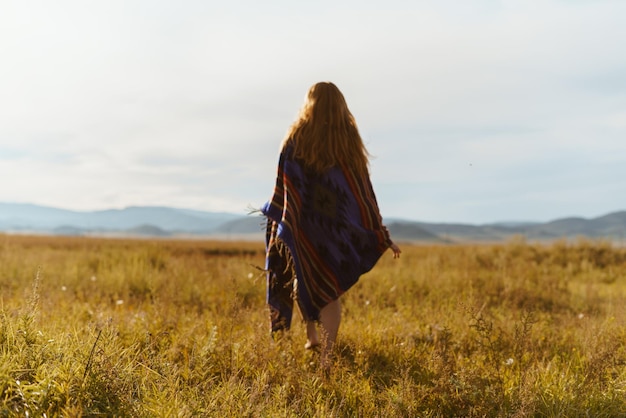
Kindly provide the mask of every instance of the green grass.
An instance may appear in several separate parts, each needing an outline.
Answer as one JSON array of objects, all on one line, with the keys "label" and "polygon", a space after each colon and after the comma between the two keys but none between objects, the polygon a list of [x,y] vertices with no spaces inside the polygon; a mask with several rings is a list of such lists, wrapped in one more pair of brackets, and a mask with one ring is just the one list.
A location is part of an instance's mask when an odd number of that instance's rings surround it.
[{"label": "green grass", "polygon": [[333,367],[328,374],[319,368],[317,354],[302,349],[306,340],[304,326],[296,319],[292,330],[276,341],[270,339],[264,274],[255,267],[263,265],[263,244],[192,241],[157,241],[7,236],[0,234],[0,416],[134,416],[139,417],[252,416],[306,416],[535,417],[626,417],[626,250],[599,241],[537,245],[518,240],[501,245],[405,246],[400,261],[387,256],[342,298],[343,315]]}]

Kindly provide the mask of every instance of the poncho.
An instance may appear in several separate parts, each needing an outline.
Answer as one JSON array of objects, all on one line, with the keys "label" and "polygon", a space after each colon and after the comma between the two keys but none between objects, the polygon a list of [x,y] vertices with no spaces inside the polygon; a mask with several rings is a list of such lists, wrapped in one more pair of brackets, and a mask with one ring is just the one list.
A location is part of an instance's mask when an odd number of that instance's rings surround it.
[{"label": "poncho", "polygon": [[354,285],[361,275],[371,270],[383,253],[391,245],[388,230],[384,227],[370,179],[367,173],[359,175],[344,167],[334,167],[322,175],[307,169],[292,156],[293,148],[287,145],[280,154],[277,177],[273,198],[262,206],[261,211],[267,217],[266,244],[267,299],[270,308],[272,332],[290,328],[294,297],[298,303],[305,320],[318,320],[320,310]]}]

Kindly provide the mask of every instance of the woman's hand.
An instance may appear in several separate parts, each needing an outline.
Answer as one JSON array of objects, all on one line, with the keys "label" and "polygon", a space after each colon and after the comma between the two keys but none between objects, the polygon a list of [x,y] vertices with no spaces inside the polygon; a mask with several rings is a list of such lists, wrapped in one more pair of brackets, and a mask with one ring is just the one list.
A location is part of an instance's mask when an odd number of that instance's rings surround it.
[{"label": "woman's hand", "polygon": [[389,247],[393,252],[393,258],[396,259],[400,257],[401,251],[399,247],[394,243],[391,243],[390,247]]}]

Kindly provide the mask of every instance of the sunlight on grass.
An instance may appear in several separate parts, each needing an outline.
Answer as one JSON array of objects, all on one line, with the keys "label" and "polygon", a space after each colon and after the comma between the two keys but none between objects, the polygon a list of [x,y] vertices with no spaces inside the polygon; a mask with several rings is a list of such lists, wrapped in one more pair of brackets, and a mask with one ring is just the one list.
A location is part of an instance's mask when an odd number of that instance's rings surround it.
[{"label": "sunlight on grass", "polygon": [[0,416],[290,416],[597,416],[614,417],[626,411],[626,323],[626,250],[601,242],[559,242],[549,245],[530,244],[518,239],[502,245],[404,246],[401,261],[386,257],[343,298],[344,314],[331,373],[320,370],[317,353],[304,350],[305,329],[297,319],[291,331],[275,341],[269,337],[268,311],[265,305],[265,276],[256,268],[263,265],[263,247],[260,243],[118,240],[0,235]]}]

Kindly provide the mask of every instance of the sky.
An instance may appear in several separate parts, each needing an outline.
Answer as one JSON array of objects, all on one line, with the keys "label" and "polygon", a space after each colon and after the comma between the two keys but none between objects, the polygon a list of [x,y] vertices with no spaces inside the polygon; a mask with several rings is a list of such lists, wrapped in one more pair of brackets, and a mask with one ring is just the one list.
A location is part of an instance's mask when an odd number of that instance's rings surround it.
[{"label": "sky", "polygon": [[164,206],[246,214],[249,207],[259,208],[273,193],[280,142],[296,116],[309,86],[319,81],[332,81],[343,91],[371,156],[371,177],[383,217],[432,222],[486,223],[502,221],[545,221],[568,216],[595,217],[626,208],[626,4],[621,0],[403,0],[237,1],[187,0],[40,0],[0,0],[0,202],[30,203],[75,210],[94,210],[140,206]]}]

